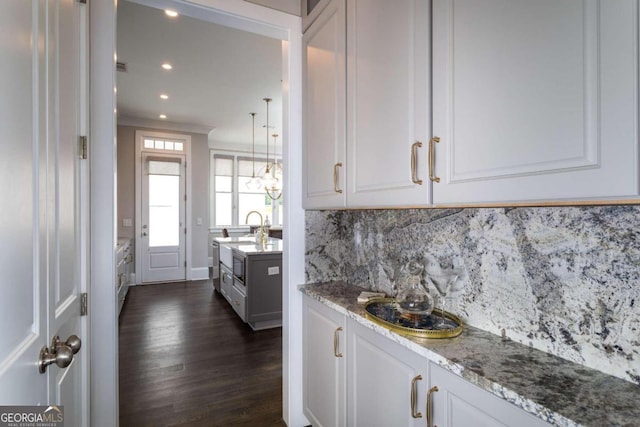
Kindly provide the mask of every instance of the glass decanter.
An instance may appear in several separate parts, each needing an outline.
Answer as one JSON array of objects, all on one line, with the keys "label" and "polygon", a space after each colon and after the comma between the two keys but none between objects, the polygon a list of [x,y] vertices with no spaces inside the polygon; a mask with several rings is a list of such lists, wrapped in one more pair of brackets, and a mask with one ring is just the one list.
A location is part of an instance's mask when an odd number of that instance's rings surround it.
[{"label": "glass decanter", "polygon": [[434,299],[421,283],[421,275],[424,268],[422,265],[416,262],[412,262],[407,265],[408,275],[405,285],[400,288],[396,298],[397,303],[401,312],[412,315],[427,315],[431,313],[434,307]]}]

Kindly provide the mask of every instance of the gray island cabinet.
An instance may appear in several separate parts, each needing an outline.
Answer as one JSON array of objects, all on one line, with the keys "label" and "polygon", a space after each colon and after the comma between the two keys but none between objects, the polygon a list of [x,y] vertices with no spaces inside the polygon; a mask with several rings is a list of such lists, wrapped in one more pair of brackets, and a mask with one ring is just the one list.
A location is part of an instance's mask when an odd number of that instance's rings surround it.
[{"label": "gray island cabinet", "polygon": [[251,242],[223,242],[217,239],[220,246],[220,292],[231,305],[241,319],[254,330],[259,330],[282,326],[282,240],[269,238],[264,248]]}]

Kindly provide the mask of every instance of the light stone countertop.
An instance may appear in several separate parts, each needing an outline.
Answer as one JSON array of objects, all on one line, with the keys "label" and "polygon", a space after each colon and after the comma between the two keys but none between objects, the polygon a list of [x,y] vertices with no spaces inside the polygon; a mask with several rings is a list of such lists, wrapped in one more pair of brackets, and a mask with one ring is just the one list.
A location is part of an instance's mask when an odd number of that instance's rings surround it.
[{"label": "light stone countertop", "polygon": [[273,238],[267,238],[265,247],[263,248],[256,243],[258,240],[253,234],[248,236],[220,237],[214,238],[214,241],[221,245],[231,246],[234,251],[242,253],[244,255],[275,254],[281,254],[283,250],[283,242],[281,239]]},{"label": "light stone countertop", "polygon": [[365,289],[337,281],[325,283],[302,285],[300,291],[367,327],[421,355],[485,390],[556,426],[570,426],[625,427],[640,426],[640,386],[510,340],[466,325],[461,335],[451,339],[414,339],[401,336],[364,318],[364,306],[357,304],[357,296]]}]

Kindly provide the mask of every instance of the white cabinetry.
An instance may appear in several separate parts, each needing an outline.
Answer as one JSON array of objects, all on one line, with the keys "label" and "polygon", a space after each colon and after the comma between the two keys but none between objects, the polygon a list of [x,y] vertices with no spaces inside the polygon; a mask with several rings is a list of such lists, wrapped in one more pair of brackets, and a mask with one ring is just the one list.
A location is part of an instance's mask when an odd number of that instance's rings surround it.
[{"label": "white cabinetry", "polygon": [[431,201],[427,176],[425,140],[430,133],[430,66],[430,3],[426,0],[391,2],[387,0],[349,0],[345,12],[345,0],[332,0],[304,34],[303,66],[304,80],[304,146],[305,170],[303,183],[305,208],[383,207],[402,205],[426,205]]},{"label": "white cabinetry", "polygon": [[421,355],[319,302],[305,295],[303,301],[303,395],[304,413],[313,426],[356,426],[379,427],[422,426],[427,425],[427,417],[430,410],[432,426],[447,427],[502,427],[507,426],[530,427],[549,427],[548,423],[437,365]]},{"label": "white cabinetry", "polygon": [[[447,204],[557,201],[637,198],[639,193],[638,112],[638,6],[636,1],[554,0],[472,1],[430,0],[348,0],[332,0],[305,34],[304,88],[305,176],[305,209],[418,206]],[[428,156],[430,136],[438,137],[433,156]]]},{"label": "white cabinetry", "polygon": [[611,1],[500,0],[474,1],[433,0],[433,134],[441,139],[436,146],[436,174],[442,181],[433,184],[433,200],[434,204],[451,203],[565,199],[582,199],[596,197],[623,198],[638,195],[637,110],[638,11],[636,2],[631,0]]},{"label": "white cabinetry", "polygon": [[379,0],[348,0],[347,5],[347,160],[346,166],[347,200],[348,207],[378,207],[424,205],[430,203],[430,193],[427,176],[426,149],[425,140],[430,133],[430,3],[426,0],[399,1]]},{"label": "white cabinetry", "polygon": [[132,239],[119,239],[116,251],[116,290],[118,297],[118,313],[121,312],[131,281],[133,270],[134,261],[133,256],[134,253]]},{"label": "white cabinetry", "polygon": [[549,427],[549,424],[525,412],[507,401],[500,399],[457,376],[432,363],[431,368],[431,385],[433,389],[431,396],[431,403],[433,410],[433,425],[440,427],[503,427],[507,426],[528,427]]},{"label": "white cabinetry", "polygon": [[346,79],[345,56],[346,39],[345,32],[345,0],[333,0],[322,12],[315,22],[305,33],[303,39],[303,82],[304,154],[303,191],[305,208],[345,208],[344,180],[345,154],[345,83]]},{"label": "white cabinetry", "polygon": [[428,384],[428,363],[426,359],[354,321],[349,321],[347,330],[348,340],[347,344],[349,352],[348,357],[348,425],[353,426],[383,427],[392,426],[425,426],[425,416],[426,391]]},{"label": "white cabinetry", "polygon": [[337,427],[346,426],[346,381],[345,377],[346,343],[345,335],[346,329],[346,321],[345,316],[310,298],[304,296],[303,313],[303,372],[304,392],[303,396],[304,414],[315,427]]}]

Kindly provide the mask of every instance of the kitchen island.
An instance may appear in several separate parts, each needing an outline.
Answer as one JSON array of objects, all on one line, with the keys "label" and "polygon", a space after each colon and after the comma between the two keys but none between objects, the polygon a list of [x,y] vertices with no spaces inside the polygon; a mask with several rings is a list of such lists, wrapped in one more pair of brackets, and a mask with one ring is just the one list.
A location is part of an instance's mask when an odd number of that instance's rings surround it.
[{"label": "kitchen island", "polygon": [[[339,281],[300,286],[300,290],[306,295],[351,321],[354,329],[366,329],[385,341],[390,341],[431,364],[431,380],[435,382],[435,374],[445,370],[451,383],[457,377],[475,387],[474,396],[486,393],[512,404],[528,415],[553,426],[637,426],[640,418],[640,407],[636,404],[640,393],[640,386],[624,380],[535,349],[508,339],[466,325],[461,335],[455,338],[430,340],[404,337],[372,322],[365,317],[364,306],[356,303],[359,293],[364,289]],[[346,358],[353,356],[354,348],[339,348]],[[435,407],[436,421],[440,414],[451,412]],[[440,391],[436,395],[445,393],[445,381],[439,381]],[[461,425],[449,422],[438,422],[438,425]],[[506,425],[525,425],[521,423],[506,423]],[[354,377],[353,373],[347,376],[350,382]],[[309,336],[314,343],[317,337]],[[355,401],[347,406],[353,408]],[[351,340],[349,344],[359,342]]]},{"label": "kitchen island", "polygon": [[242,237],[216,238],[213,244],[219,246],[219,261],[220,273],[219,287],[215,288],[224,296],[241,319],[254,330],[258,330],[276,327],[280,327],[282,323],[282,240],[269,238],[264,246],[257,244],[254,236]]}]

